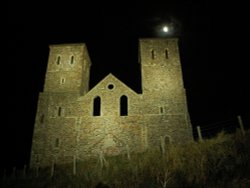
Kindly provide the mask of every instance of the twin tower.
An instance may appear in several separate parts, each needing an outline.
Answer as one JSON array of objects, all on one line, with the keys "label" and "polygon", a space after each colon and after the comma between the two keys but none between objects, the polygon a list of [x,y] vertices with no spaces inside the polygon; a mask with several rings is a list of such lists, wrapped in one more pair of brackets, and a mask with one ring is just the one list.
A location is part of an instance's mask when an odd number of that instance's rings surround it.
[{"label": "twin tower", "polygon": [[31,167],[72,162],[74,160],[82,160],[101,155],[119,155],[128,152],[141,152],[154,147],[160,147],[162,143],[166,144],[185,143],[192,140],[192,128],[189,117],[187,106],[185,90],[183,85],[182,72],[179,55],[178,44],[178,40],[174,38],[154,39],[139,39],[139,48],[142,82],[142,93],[139,94],[135,92],[114,76],[110,74],[89,91],[89,84],[91,61],[85,44],[73,44],[51,45],[46,74],[44,87],[44,91],[39,94],[32,145],[30,165]]}]

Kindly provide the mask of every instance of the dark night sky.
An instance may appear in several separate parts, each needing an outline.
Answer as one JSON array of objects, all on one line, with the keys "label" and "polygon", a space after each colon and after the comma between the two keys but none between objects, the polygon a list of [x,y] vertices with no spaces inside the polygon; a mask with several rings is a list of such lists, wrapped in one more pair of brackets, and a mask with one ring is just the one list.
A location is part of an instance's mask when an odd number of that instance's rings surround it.
[{"label": "dark night sky", "polygon": [[[213,4],[208,1],[180,0],[166,0],[162,1],[139,2],[135,0],[132,4],[119,2],[115,4],[98,1],[76,3],[72,1],[54,3],[40,3],[36,1],[28,3],[21,1],[17,3],[9,2],[8,11],[8,57],[7,62],[10,67],[7,72],[11,86],[8,101],[7,129],[4,133],[4,143],[6,150],[5,155],[8,159],[4,166],[22,165],[28,161],[35,116],[38,94],[42,91],[48,56],[48,45],[64,43],[86,43],[92,61],[91,80],[91,88],[110,72],[136,91],[140,91],[140,73],[138,61],[138,38],[160,37],[157,31],[159,24],[172,22],[175,29],[173,36],[178,37],[183,71],[184,82],[187,93],[189,111],[193,126],[212,124],[216,122],[236,118],[236,115],[242,115],[243,120],[248,120],[247,126],[249,127],[249,109],[247,105],[249,96],[245,61],[234,54],[239,52],[239,46],[230,46],[238,35],[228,37],[225,27],[230,28],[228,18],[224,16],[214,19],[220,14]],[[223,14],[227,12],[225,7]]]}]

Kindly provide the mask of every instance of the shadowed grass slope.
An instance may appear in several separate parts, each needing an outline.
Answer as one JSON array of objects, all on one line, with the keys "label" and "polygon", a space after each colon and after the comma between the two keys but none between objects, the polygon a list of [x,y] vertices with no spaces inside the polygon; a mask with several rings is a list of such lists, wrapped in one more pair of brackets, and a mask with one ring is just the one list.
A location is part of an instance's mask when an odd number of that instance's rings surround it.
[{"label": "shadowed grass slope", "polygon": [[38,173],[35,169],[27,170],[25,174],[23,171],[17,171],[15,175],[11,175],[2,177],[2,187],[34,187],[38,188],[43,187],[60,187],[64,188],[71,187],[85,187],[89,188],[100,187],[130,188],[137,187],[145,188],[176,187],[237,187],[250,187],[250,132],[246,132],[245,137],[238,130],[235,134],[226,134],[222,132],[212,139],[196,142],[188,143],[181,145],[167,145],[163,154],[160,149],[150,150],[143,153],[130,154],[130,161],[127,155],[108,157],[101,161],[98,159],[91,159],[87,161],[77,161],[76,170],[76,174],[73,176],[73,164],[56,165],[52,176],[51,167],[39,169]]}]

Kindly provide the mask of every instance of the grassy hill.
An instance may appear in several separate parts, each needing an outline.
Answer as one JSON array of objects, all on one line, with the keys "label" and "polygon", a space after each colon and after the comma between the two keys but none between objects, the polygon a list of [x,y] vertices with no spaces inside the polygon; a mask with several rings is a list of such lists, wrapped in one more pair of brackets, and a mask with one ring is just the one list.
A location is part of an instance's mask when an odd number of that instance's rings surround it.
[{"label": "grassy hill", "polygon": [[37,172],[34,168],[25,171],[17,170],[15,175],[10,175],[2,178],[1,183],[1,187],[10,187],[26,188],[33,187],[38,188],[42,187],[77,188],[83,187],[90,188],[94,187],[137,188],[146,188],[175,187],[181,188],[190,187],[190,188],[201,187],[225,188],[227,187],[234,188],[242,187],[240,188],[250,187],[250,132],[248,131],[244,137],[240,131],[233,134],[226,134],[222,132],[214,138],[200,142],[185,143],[179,146],[171,145],[167,145],[164,154],[160,149],[150,150],[146,152],[138,154],[134,154],[112,157],[105,157],[105,160],[93,159],[86,161],[77,161],[76,168],[76,174],[73,176],[73,164],[56,165],[52,174],[51,167],[41,169]]}]

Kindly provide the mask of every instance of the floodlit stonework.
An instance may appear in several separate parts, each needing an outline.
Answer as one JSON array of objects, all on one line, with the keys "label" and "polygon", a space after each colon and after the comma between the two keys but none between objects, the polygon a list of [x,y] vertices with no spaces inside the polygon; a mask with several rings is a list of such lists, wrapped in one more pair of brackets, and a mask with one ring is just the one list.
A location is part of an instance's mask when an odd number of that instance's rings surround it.
[{"label": "floodlit stonework", "polygon": [[50,51],[44,87],[44,91],[40,93],[38,103],[33,136],[30,165],[31,167],[51,165],[53,163],[67,163],[75,160],[80,160],[101,155],[116,155],[123,154],[127,152],[141,152],[154,147],[160,147],[163,141],[167,143],[176,144],[180,143],[185,144],[193,139],[192,132],[192,128],[189,117],[187,106],[185,90],[183,84],[181,67],[178,48],[178,40],[175,38],[153,39],[139,39],[139,46],[142,83],[142,93],[136,93],[113,75],[109,74],[93,88],[89,91],[89,83],[91,62],[85,44],[74,44],[50,45]]}]

